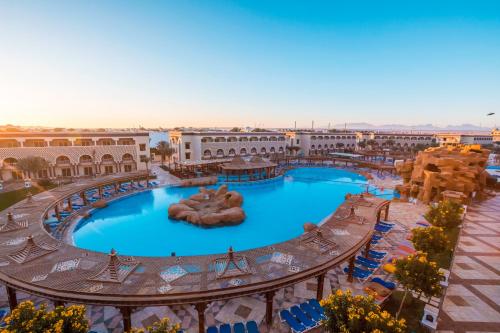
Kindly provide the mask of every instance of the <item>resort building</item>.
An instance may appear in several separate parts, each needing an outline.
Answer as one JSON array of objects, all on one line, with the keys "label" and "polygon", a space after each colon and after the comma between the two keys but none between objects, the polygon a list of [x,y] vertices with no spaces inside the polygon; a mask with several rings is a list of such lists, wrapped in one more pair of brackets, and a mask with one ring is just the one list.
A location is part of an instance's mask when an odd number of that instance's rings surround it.
[{"label": "resort building", "polygon": [[454,146],[466,144],[467,145],[488,145],[493,144],[493,134],[485,134],[473,133],[469,134],[455,133],[441,133],[436,135],[437,141],[440,146]]},{"label": "resort building", "polygon": [[[33,178],[48,178],[89,176],[122,172],[129,172],[148,169],[145,160],[150,156],[149,137],[149,132],[73,132],[0,132],[0,178],[4,181],[26,177]],[[21,171],[16,166],[19,160],[31,156],[43,157],[48,163],[48,168],[40,171],[36,174]]]},{"label": "resort building", "polygon": [[492,139],[494,144],[500,144],[500,130],[498,128],[494,128],[496,129],[492,130]]},{"label": "resort building", "polygon": [[295,131],[293,132],[286,132],[287,144],[290,154],[309,155],[324,155],[339,149],[355,150],[356,146],[356,132],[321,132]]},{"label": "resort building", "polygon": [[407,148],[414,147],[419,144],[429,146],[436,143],[436,139],[433,134],[425,133],[412,133],[390,132],[356,132],[356,142],[359,143],[364,142],[365,144],[370,141],[375,142],[377,146],[382,147],[390,146]]},{"label": "resort building", "polygon": [[226,158],[227,157],[256,155],[267,156],[274,154],[285,154],[286,146],[286,141],[284,133],[276,132],[217,132],[219,131],[206,132],[170,131],[169,135],[171,147],[175,148],[175,153],[172,158],[174,162],[188,162],[205,160]]}]

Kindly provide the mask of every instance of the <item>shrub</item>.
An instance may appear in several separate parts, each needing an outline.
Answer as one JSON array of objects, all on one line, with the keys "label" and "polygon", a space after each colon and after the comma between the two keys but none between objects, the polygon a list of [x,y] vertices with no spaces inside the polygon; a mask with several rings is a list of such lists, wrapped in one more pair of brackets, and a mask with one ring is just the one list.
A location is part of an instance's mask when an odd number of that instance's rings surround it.
[{"label": "shrub", "polygon": [[396,265],[395,276],[398,281],[405,291],[400,307],[396,316],[397,319],[403,307],[407,295],[410,290],[418,293],[422,293],[428,297],[436,296],[440,294],[441,290],[441,286],[442,274],[440,273],[436,263],[427,260],[427,253],[418,252],[403,258],[396,260]]},{"label": "shrub", "polygon": [[450,242],[447,236],[444,232],[443,228],[431,226],[427,228],[418,228],[412,229],[412,242],[416,250],[428,253],[432,255],[438,254],[449,250],[450,246]]},{"label": "shrub", "polygon": [[141,329],[134,328],[128,333],[175,333],[179,331],[180,329],[180,325],[178,324],[171,324],[169,318],[163,318],[160,322],[156,322],[151,326],[147,326],[146,330],[141,328]]},{"label": "shrub", "polygon": [[55,185],[50,179],[46,178],[38,180],[37,179],[37,184],[42,187],[46,189],[54,186]]},{"label": "shrub", "polygon": [[433,225],[439,227],[448,228],[452,228],[458,226],[461,222],[461,216],[463,212],[463,207],[459,204],[448,200],[444,200],[439,202],[437,206],[431,206],[429,210],[425,215],[426,220]]},{"label": "shrub", "polygon": [[89,328],[88,322],[85,317],[85,306],[74,306],[65,307],[61,306],[52,311],[48,312],[44,303],[37,310],[32,301],[27,301],[18,305],[5,320],[6,326],[1,332],[6,333],[86,333]]},{"label": "shrub", "polygon": [[389,333],[400,332],[406,332],[405,320],[396,320],[391,314],[386,311],[382,311],[379,305],[375,303],[373,296],[363,296],[361,295],[353,296],[350,290],[345,291],[337,290],[335,294],[331,294],[325,299],[321,301],[321,305],[325,308],[325,314],[327,319],[323,321],[323,326],[327,332],[341,332],[346,333],[363,332],[380,333],[385,332]]}]

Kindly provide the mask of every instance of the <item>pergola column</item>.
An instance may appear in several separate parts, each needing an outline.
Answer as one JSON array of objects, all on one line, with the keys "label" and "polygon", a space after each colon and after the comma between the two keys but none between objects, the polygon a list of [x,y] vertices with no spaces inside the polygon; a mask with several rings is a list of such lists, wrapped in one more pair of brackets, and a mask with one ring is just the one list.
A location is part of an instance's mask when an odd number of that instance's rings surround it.
[{"label": "pergola column", "polygon": [[17,299],[16,291],[12,287],[6,286],[8,301],[11,312],[16,308],[18,304]]},{"label": "pergola column", "polygon": [[381,210],[378,210],[377,214],[377,218],[376,222],[379,223],[381,219]]},{"label": "pergola column", "polygon": [[205,302],[201,303],[197,303],[196,302],[195,307],[198,313],[198,319],[199,329],[199,333],[205,333],[205,311],[207,307],[207,303],[203,303]]},{"label": "pergola column", "polygon": [[66,304],[62,301],[58,300],[55,300],[53,301],[54,307],[64,306]]},{"label": "pergola column", "polygon": [[367,258],[368,260],[369,256],[369,252],[371,247],[371,243],[373,238],[373,236],[367,243],[365,247],[365,258]]},{"label": "pergola column", "polygon": [[67,201],[68,208],[71,213],[73,210],[71,198],[70,196]]},{"label": "pergola column", "polygon": [[270,326],[272,325],[273,313],[273,301],[275,293],[275,291],[269,291],[265,293],[266,301],[266,318],[265,316],[266,323],[269,327]]},{"label": "pergola column", "polygon": [[121,307],[119,307],[119,311],[121,312],[123,322],[123,326],[124,332],[127,332],[131,330],[131,307],[125,306]]},{"label": "pergola column", "polygon": [[324,284],[325,276],[327,274],[323,273],[318,276],[317,277],[317,293],[316,298],[318,301],[322,299],[323,297]]},{"label": "pergola column", "polygon": [[390,205],[388,203],[385,208],[385,221],[388,221],[389,215],[389,209]]},{"label": "pergola column", "polygon": [[101,186],[98,187],[99,198],[102,199],[103,197],[103,191]]},{"label": "pergola column", "polygon": [[354,256],[350,258],[349,263],[348,276],[347,281],[352,283],[353,281],[353,276],[354,270],[355,264],[354,266],[355,260],[355,256]]},{"label": "pergola column", "polygon": [[57,202],[54,208],[55,212],[55,213],[57,220],[60,220],[61,218],[60,216],[59,205]]}]

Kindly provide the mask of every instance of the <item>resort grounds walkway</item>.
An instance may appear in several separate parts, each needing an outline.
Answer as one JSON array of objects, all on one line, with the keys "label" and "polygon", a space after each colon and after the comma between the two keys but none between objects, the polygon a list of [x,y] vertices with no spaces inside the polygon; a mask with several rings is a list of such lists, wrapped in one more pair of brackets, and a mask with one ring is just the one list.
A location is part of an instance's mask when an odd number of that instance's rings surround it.
[{"label": "resort grounds walkway", "polygon": [[438,332],[447,333],[500,332],[500,195],[496,197],[471,207],[467,213],[452,267],[450,281],[440,313],[438,323]]}]

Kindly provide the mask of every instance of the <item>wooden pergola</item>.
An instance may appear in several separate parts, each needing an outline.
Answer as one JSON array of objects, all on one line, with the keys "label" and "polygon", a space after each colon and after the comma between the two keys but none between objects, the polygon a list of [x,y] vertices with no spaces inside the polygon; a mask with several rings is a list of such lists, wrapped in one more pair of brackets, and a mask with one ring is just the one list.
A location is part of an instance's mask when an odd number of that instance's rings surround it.
[{"label": "wooden pergola", "polygon": [[[55,238],[43,226],[44,217],[57,206],[66,202],[72,196],[107,185],[142,179],[147,181],[148,174],[138,174],[128,177],[106,177],[81,183],[74,183],[49,191],[50,195],[36,196],[18,203],[8,209],[16,214],[26,214],[22,221],[17,221],[5,211],[0,213],[0,280],[6,287],[9,304],[12,310],[17,304],[17,290],[51,300],[57,305],[68,303],[100,305],[117,307],[123,316],[124,331],[130,330],[133,310],[139,307],[192,304],[198,313],[199,333],[205,333],[205,311],[210,302],[260,294],[264,295],[266,300],[266,313],[265,322],[270,326],[273,316],[273,297],[278,290],[313,278],[317,279],[317,299],[322,298],[325,274],[348,260],[350,269],[347,280],[352,281],[355,257],[361,249],[368,249],[374,232],[374,227],[384,211],[387,220],[390,202],[377,197],[362,198],[355,196],[348,199],[317,229],[287,241],[260,248],[236,252],[231,249],[228,253],[198,256],[142,257],[121,256],[114,251],[109,254],[79,248]],[[237,274],[241,285],[228,287],[227,282]],[[293,258],[293,271],[289,265],[284,258]],[[77,223],[74,219],[66,218],[60,223]],[[230,263],[236,260],[240,263],[236,270]],[[332,231],[337,229],[348,231],[340,234]]]}]

